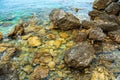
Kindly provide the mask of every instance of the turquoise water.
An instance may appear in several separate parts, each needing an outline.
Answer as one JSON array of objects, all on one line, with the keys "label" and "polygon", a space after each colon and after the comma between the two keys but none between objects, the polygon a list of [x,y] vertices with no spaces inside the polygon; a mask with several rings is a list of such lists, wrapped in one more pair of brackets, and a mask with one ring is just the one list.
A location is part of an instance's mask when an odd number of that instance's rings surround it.
[{"label": "turquoise water", "polygon": [[[84,19],[88,18],[87,14],[92,8],[92,4],[90,3],[94,1],[92,0],[73,0],[75,1],[71,0],[0,0],[0,32],[4,33],[5,34],[9,32],[13,26],[19,22],[21,20],[26,20],[30,19],[30,17],[34,14],[36,14],[40,22],[39,24],[43,24],[47,21],[49,21],[49,14],[51,10],[57,8],[64,9],[64,10],[73,14],[79,18],[83,20]],[[74,8],[78,8],[80,9],[78,13],[77,14],[74,10]]]}]

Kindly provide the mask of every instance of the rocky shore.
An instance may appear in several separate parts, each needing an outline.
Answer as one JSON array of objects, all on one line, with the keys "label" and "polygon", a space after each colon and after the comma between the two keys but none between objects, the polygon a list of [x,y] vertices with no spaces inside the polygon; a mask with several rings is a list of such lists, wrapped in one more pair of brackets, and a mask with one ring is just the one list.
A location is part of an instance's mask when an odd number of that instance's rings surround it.
[{"label": "rocky shore", "polygon": [[36,25],[37,20],[36,22],[33,17],[30,21],[25,22],[21,22],[13,28],[13,30],[8,33],[7,37],[4,37],[2,33],[0,33],[0,80],[120,80],[120,50],[119,52],[120,46],[120,4],[118,0],[95,0],[93,4],[93,10],[88,13],[91,19],[92,20],[86,21],[88,20],[81,21],[76,17],[74,15],[64,11],[64,10],[59,9],[55,9],[51,11],[50,16],[49,14],[50,23],[49,27],[42,26]]}]

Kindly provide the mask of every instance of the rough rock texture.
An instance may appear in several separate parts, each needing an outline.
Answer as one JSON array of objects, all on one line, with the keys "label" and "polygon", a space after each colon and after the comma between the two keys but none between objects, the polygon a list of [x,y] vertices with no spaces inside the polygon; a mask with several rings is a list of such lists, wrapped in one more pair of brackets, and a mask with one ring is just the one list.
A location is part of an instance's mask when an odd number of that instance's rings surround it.
[{"label": "rough rock texture", "polygon": [[8,34],[8,38],[9,37],[13,39],[18,37],[19,36],[23,35],[24,33],[24,24],[18,24],[20,25],[16,25],[12,31]]},{"label": "rough rock texture", "polygon": [[89,29],[94,26],[94,23],[91,21],[83,20],[82,23],[82,28]]},{"label": "rough rock texture", "polygon": [[106,35],[104,34],[102,29],[100,28],[95,28],[91,30],[89,34],[89,39],[97,40],[101,41],[105,39]]},{"label": "rough rock texture", "polygon": [[103,10],[104,9],[112,2],[119,1],[117,0],[95,0],[93,4],[93,8],[97,9],[98,10]]},{"label": "rough rock texture", "polygon": [[50,20],[53,24],[54,26],[52,27],[58,29],[63,30],[67,30],[77,28],[79,28],[81,24],[80,23],[79,19],[75,17],[75,16],[64,11],[60,9],[56,9],[52,10],[52,11],[49,16]]},{"label": "rough rock texture", "polygon": [[89,66],[90,62],[91,64],[92,58],[93,60],[94,52],[95,52],[93,46],[92,47],[89,43],[85,42],[80,43],[79,45],[72,48],[71,48],[65,52],[64,60],[65,62],[68,66],[69,67],[77,68],[81,69],[86,67]]},{"label": "rough rock texture", "polygon": [[96,27],[98,27],[102,29],[102,30],[106,32],[113,31],[120,29],[120,27],[117,23],[111,22],[105,22],[101,20],[97,21],[95,21],[96,23],[95,22]]},{"label": "rough rock texture", "polygon": [[12,64],[10,63],[1,63],[0,61],[0,80],[19,80],[18,74],[16,69],[12,67]]},{"label": "rough rock texture", "polygon": [[108,70],[104,67],[99,67],[95,68],[95,69],[92,74],[92,76],[90,80],[115,80],[115,78],[113,74]]},{"label": "rough rock texture", "polygon": [[118,43],[120,43],[120,30],[116,30],[118,31],[112,31],[108,33],[108,34],[110,38]]},{"label": "rough rock texture", "polygon": [[112,3],[104,10],[109,14],[113,14],[114,15],[118,14],[118,13],[120,10],[120,4],[118,3],[112,2],[114,3]]}]

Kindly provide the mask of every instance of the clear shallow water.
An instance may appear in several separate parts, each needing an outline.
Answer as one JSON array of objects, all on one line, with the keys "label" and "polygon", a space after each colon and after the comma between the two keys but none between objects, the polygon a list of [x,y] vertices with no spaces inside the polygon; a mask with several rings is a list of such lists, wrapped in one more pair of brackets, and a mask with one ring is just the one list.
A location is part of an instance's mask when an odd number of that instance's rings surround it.
[{"label": "clear shallow water", "polygon": [[[92,5],[91,2],[95,1],[93,0],[78,0],[72,1],[74,0],[0,0],[0,32],[4,33],[5,34],[9,31],[10,31],[12,27],[16,24],[22,19],[22,20],[26,20],[30,18],[33,14],[35,14],[39,17],[37,18],[40,19],[42,25],[45,21],[49,21],[49,14],[51,10],[57,8],[64,9],[64,10],[73,14],[79,18],[82,19],[88,18],[87,13],[92,9]],[[80,9],[78,13],[77,14],[74,10],[74,8],[78,8]]]}]

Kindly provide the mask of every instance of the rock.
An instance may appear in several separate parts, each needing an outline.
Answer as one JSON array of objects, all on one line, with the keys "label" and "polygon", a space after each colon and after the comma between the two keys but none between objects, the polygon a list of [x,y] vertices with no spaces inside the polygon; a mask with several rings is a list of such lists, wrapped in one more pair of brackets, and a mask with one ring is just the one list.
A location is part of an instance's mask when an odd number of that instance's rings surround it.
[{"label": "rock", "polygon": [[31,75],[29,80],[38,80],[46,78],[48,76],[49,70],[46,68],[42,66],[37,67],[35,68],[33,73]]},{"label": "rock", "polygon": [[68,36],[68,34],[64,32],[60,32],[59,34],[61,38],[67,38]]},{"label": "rock", "polygon": [[32,66],[31,65],[27,65],[22,69],[28,74],[30,74],[33,70]]},{"label": "rock", "polygon": [[111,2],[115,2],[119,0],[95,0],[93,4],[93,8],[97,9],[98,10],[104,10]]},{"label": "rock", "polygon": [[79,32],[77,36],[76,37],[75,42],[79,42],[86,41],[87,40],[87,36],[88,36],[86,32]]},{"label": "rock", "polygon": [[26,40],[33,35],[31,34],[27,34],[23,36],[22,35],[22,40]]},{"label": "rock", "polygon": [[95,21],[95,26],[101,28],[104,32],[108,32],[113,31],[120,29],[120,27],[117,23],[111,22],[107,22],[100,20],[99,21]]},{"label": "rock", "polygon": [[6,49],[6,47],[0,47],[0,53],[4,52]]},{"label": "rock", "polygon": [[94,23],[91,21],[83,20],[82,23],[82,28],[89,29],[94,26]]},{"label": "rock", "polygon": [[0,31],[0,40],[2,40],[3,36],[3,35]]},{"label": "rock", "polygon": [[102,29],[100,28],[96,28],[98,27],[94,28],[89,32],[89,39],[97,40],[100,41],[104,40],[106,36],[106,34],[104,34]]},{"label": "rock", "polygon": [[73,47],[67,50],[64,55],[64,60],[68,67],[70,67],[82,69],[88,66],[89,66],[92,61],[95,51],[93,47],[94,46],[92,46],[87,42],[82,42],[77,46]]},{"label": "rock", "polygon": [[41,44],[41,39],[40,41],[39,37],[35,36],[31,37],[28,39],[28,41],[29,46],[35,47],[36,46],[40,46]]},{"label": "rock", "polygon": [[115,80],[115,78],[113,74],[108,70],[104,67],[99,67],[95,68],[95,70],[93,72],[90,80]]},{"label": "rock", "polygon": [[16,68],[13,67],[11,63],[6,63],[0,62],[0,80],[19,80],[18,73],[16,69]]},{"label": "rock", "polygon": [[20,24],[15,26],[13,30],[8,34],[8,38],[9,37],[13,39],[18,38],[16,37],[20,36],[24,34],[24,24],[22,23]]},{"label": "rock", "polygon": [[118,43],[120,43],[120,30],[116,30],[118,31],[112,31],[108,33],[108,35],[110,38]]},{"label": "rock", "polygon": [[107,7],[105,10],[108,14],[112,14],[115,15],[119,13],[120,9],[120,4],[118,3],[113,2],[108,6]]},{"label": "rock", "polygon": [[55,63],[56,62],[52,61],[48,63],[49,68],[53,69],[55,67]]},{"label": "rock", "polygon": [[56,9],[52,10],[52,11],[49,16],[51,22],[53,23],[54,27],[52,28],[63,30],[68,30],[76,28],[79,28],[81,24],[80,23],[79,19],[75,17],[75,16],[64,11],[60,9]]}]

